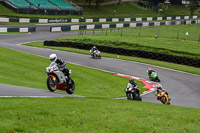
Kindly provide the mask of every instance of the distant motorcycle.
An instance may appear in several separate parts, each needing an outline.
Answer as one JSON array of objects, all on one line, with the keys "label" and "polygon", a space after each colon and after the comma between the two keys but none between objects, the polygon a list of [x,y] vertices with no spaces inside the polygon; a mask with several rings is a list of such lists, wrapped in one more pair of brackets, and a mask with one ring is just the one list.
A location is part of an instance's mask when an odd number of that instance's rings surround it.
[{"label": "distant motorcycle", "polygon": [[169,106],[170,102],[170,101],[168,96],[164,90],[160,90],[157,94],[157,98],[164,104],[168,104]]},{"label": "distant motorcycle", "polygon": [[142,101],[142,98],[141,98],[139,89],[137,88],[129,87],[131,88],[127,88],[125,89],[127,98],[129,100],[133,100]]},{"label": "distant motorcycle", "polygon": [[[55,62],[52,62],[49,67],[46,68],[47,76],[48,74],[47,82],[47,86],[50,91],[53,92],[57,89],[61,90],[65,90],[68,94],[73,94],[75,90],[75,85],[73,80],[71,79],[66,78],[63,72],[60,70]],[[71,70],[69,70],[69,75],[71,74]]]},{"label": "distant motorcycle", "polygon": [[151,82],[152,81],[160,82],[160,80],[157,73],[156,72],[152,72],[149,78],[150,78]]},{"label": "distant motorcycle", "polygon": [[91,56],[96,59],[101,59],[100,51],[99,50],[95,50],[92,54],[92,51],[90,49]]}]

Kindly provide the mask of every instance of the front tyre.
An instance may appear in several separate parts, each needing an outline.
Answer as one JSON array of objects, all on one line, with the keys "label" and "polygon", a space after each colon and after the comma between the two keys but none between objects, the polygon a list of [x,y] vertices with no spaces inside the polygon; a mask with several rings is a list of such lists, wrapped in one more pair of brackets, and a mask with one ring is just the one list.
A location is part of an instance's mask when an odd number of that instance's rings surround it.
[{"label": "front tyre", "polygon": [[161,102],[164,104],[166,104],[166,98],[165,97],[161,97]]},{"label": "front tyre", "polygon": [[160,82],[160,80],[157,76],[156,78],[157,82]]},{"label": "front tyre", "polygon": [[71,84],[68,84],[66,92],[69,94],[73,94],[75,91],[75,85],[73,80],[71,78]]},{"label": "front tyre", "polygon": [[132,100],[133,99],[132,95],[133,94],[129,92],[125,95],[127,95],[127,98],[128,100]]},{"label": "front tyre", "polygon": [[49,91],[54,92],[56,90],[57,86],[56,81],[54,81],[52,76],[48,76],[47,81],[47,86],[49,90]]}]

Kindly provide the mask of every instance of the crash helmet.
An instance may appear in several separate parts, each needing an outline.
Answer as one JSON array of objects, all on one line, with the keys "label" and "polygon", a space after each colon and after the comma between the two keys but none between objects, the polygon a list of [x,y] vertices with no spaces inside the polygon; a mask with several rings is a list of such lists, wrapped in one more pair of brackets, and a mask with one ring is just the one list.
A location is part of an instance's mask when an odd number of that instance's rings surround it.
[{"label": "crash helmet", "polygon": [[148,71],[152,71],[152,68],[148,68]]},{"label": "crash helmet", "polygon": [[134,84],[134,79],[130,78],[129,81],[129,83]]},{"label": "crash helmet", "polygon": [[162,89],[161,85],[157,85],[157,89]]},{"label": "crash helmet", "polygon": [[53,54],[50,55],[49,58],[51,62],[53,62],[57,60],[57,55],[53,53]]}]

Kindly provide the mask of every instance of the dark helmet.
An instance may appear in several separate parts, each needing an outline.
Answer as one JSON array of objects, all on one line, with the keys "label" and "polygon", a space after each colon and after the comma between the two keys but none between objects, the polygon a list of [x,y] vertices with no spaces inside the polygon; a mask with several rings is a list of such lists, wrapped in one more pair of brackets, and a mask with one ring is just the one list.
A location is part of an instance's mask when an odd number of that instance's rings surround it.
[{"label": "dark helmet", "polygon": [[134,79],[130,78],[129,81],[129,83],[134,84]]}]

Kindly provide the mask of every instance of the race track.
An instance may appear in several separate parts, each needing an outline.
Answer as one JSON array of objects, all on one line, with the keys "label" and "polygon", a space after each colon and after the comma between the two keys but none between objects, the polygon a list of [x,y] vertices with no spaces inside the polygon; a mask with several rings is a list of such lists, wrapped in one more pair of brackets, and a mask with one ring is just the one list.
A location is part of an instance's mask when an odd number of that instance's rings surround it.
[{"label": "race track", "polygon": [[[76,32],[64,32],[60,33],[40,32],[29,34],[7,35],[0,35],[0,46],[36,55],[47,57],[52,53],[56,53],[60,57],[68,62],[81,65],[100,69],[112,72],[124,74],[142,78],[148,80],[147,77],[146,71],[149,67],[149,65],[133,62],[116,59],[107,58],[103,58],[100,60],[96,60],[92,59],[89,55],[82,55],[75,53],[64,52],[55,50],[40,48],[31,47],[20,45],[18,44],[35,41],[53,40],[59,37],[64,37],[79,34]],[[172,99],[171,104],[174,105],[189,107],[200,108],[200,76],[190,74],[167,69],[154,66],[151,66],[151,68],[157,71],[161,80],[162,85],[167,91]],[[156,100],[154,93],[150,93],[143,96],[143,101],[147,101],[151,102],[160,103],[160,102]],[[17,92],[13,93],[10,88],[14,86],[7,86],[8,90],[5,95],[16,95],[17,97]],[[3,84],[0,84],[0,89],[5,88]],[[0,96],[4,95],[0,91]]]}]

